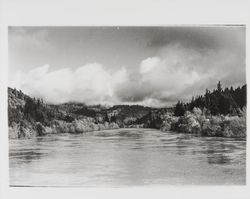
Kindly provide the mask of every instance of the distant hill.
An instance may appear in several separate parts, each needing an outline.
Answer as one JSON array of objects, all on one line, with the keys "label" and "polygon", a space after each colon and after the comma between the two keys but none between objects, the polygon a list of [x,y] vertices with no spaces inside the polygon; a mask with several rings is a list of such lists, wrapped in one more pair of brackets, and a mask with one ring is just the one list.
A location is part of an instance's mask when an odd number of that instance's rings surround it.
[{"label": "distant hill", "polygon": [[40,136],[53,133],[82,133],[88,131],[94,131],[118,128],[151,128],[160,129],[166,131],[170,130],[185,133],[195,133],[204,136],[214,136],[231,137],[246,138],[246,85],[235,89],[231,88],[222,89],[219,83],[217,88],[211,92],[207,90],[205,95],[194,98],[188,103],[178,102],[175,107],[165,108],[155,108],[138,105],[117,105],[110,107],[99,105],[88,106],[83,103],[76,103],[72,102],[56,105],[44,103],[43,99],[33,98],[25,94],[20,90],[8,88],[8,106],[9,138],[23,138],[35,136]]},{"label": "distant hill", "polygon": [[8,109],[9,127],[17,127],[20,132],[20,128],[26,130],[28,128],[32,131],[36,131],[36,127],[38,123],[45,127],[50,127],[54,125],[55,121],[60,121],[67,124],[75,121],[82,120],[89,118],[90,122],[96,124],[109,124],[114,123],[120,127],[130,127],[134,125],[142,124],[144,118],[151,114],[153,112],[160,110],[165,111],[165,109],[159,109],[137,105],[118,105],[111,107],[107,107],[99,105],[92,106],[88,106],[83,103],[77,103],[71,102],[58,105],[48,104],[43,101],[43,99],[33,98],[25,94],[20,90],[8,88]]}]

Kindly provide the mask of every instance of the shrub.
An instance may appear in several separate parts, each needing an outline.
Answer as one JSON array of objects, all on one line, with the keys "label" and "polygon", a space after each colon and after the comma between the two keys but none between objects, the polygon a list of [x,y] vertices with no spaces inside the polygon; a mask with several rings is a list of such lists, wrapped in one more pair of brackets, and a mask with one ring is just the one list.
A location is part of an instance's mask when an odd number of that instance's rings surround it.
[{"label": "shrub", "polygon": [[171,117],[166,117],[161,128],[161,129],[165,131],[170,130],[174,130],[178,132],[186,133],[199,134],[205,136],[229,137],[246,138],[246,114],[244,109],[240,112],[239,116],[228,116],[230,115],[225,116],[221,115],[213,116],[209,114],[206,114],[206,110],[202,112],[199,108],[194,108],[191,113],[189,110],[185,112],[184,116],[179,117],[171,119]]},{"label": "shrub", "polygon": [[220,117],[218,116],[212,116],[211,118],[207,118],[204,123],[201,130],[201,134],[204,136],[222,136],[222,130],[221,125],[222,121]]},{"label": "shrub", "polygon": [[163,131],[169,131],[173,129],[175,129],[175,127],[179,119],[180,118],[175,116],[172,114],[168,113],[164,115],[162,124],[160,128]]},{"label": "shrub", "polygon": [[235,137],[239,138],[246,137],[246,119],[245,117],[233,116],[235,117],[230,117],[226,119],[223,123],[224,130],[223,131],[223,137]]}]

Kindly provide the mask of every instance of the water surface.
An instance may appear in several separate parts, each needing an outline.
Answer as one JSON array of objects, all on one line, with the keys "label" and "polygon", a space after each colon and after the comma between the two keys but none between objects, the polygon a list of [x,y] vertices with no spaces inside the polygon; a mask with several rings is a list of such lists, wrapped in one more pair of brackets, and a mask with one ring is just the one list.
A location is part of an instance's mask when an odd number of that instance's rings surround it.
[{"label": "water surface", "polygon": [[184,134],[179,134],[172,132],[162,132],[157,130],[147,129],[121,129],[117,130],[112,130],[86,133],[77,135],[69,134],[51,135],[23,140],[9,140],[10,148],[9,154],[10,162],[10,186],[86,186],[111,187],[153,185],[243,185],[246,183],[246,142],[237,139],[221,138],[196,137],[192,135]]}]

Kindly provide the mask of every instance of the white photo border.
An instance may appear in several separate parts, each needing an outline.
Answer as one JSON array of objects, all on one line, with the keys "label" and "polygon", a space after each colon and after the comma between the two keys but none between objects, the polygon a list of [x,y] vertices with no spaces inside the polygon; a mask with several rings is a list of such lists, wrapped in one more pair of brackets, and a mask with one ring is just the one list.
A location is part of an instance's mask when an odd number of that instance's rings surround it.
[{"label": "white photo border", "polygon": [[[30,187],[21,188],[9,187],[8,142],[7,101],[8,65],[8,27],[11,26],[175,26],[190,26],[235,25],[246,25],[246,63],[247,83],[249,78],[249,43],[250,34],[249,30],[250,22],[250,1],[244,0],[161,0],[84,0],[2,0],[1,4],[0,33],[1,38],[0,43],[1,47],[0,98],[0,152],[1,156],[0,163],[0,198],[22,198],[29,199],[57,198],[144,198],[204,198],[221,198],[233,199],[247,198],[250,196],[249,173],[249,143],[247,143],[247,186],[170,186],[148,187],[116,188],[28,188]],[[249,115],[249,109],[247,109],[247,115]],[[249,98],[249,88],[248,90],[248,100]],[[247,120],[249,125],[249,116]]]}]

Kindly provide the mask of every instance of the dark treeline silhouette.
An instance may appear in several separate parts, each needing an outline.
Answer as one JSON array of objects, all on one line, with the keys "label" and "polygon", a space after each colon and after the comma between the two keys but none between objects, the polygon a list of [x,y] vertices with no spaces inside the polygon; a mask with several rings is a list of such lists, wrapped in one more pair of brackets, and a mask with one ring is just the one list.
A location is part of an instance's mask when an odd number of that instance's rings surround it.
[{"label": "dark treeline silhouette", "polygon": [[186,111],[191,111],[195,107],[197,107],[203,110],[205,109],[208,114],[216,115],[221,114],[225,115],[230,114],[236,114],[240,111],[239,110],[246,106],[246,85],[241,86],[243,87],[237,87],[235,90],[232,86],[229,88],[227,87],[223,90],[220,80],[217,85],[217,88],[212,91],[206,89],[205,93],[206,94],[195,97],[192,98],[191,102],[187,103],[186,103],[179,101],[178,102],[175,106],[175,110],[174,114],[177,116],[183,116]]}]

